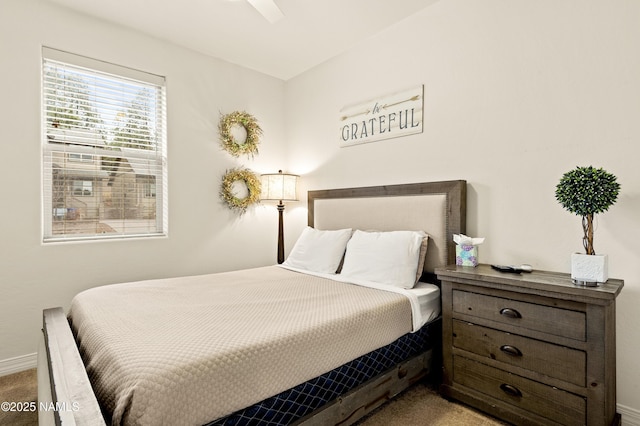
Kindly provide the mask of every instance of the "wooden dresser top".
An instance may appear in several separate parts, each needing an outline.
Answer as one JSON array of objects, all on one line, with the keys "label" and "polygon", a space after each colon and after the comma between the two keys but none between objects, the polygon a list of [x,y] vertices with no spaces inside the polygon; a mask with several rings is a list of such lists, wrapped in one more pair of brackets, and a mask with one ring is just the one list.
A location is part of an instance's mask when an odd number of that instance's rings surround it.
[{"label": "wooden dresser top", "polygon": [[475,267],[450,265],[446,267],[435,269],[439,280],[463,283],[473,281],[473,285],[525,293],[537,294],[541,292],[551,292],[556,297],[588,303],[607,303],[615,299],[625,285],[622,279],[610,279],[605,283],[596,287],[584,287],[573,284],[570,274],[546,271],[523,272],[519,274],[502,272],[493,269],[490,265],[482,264]]}]

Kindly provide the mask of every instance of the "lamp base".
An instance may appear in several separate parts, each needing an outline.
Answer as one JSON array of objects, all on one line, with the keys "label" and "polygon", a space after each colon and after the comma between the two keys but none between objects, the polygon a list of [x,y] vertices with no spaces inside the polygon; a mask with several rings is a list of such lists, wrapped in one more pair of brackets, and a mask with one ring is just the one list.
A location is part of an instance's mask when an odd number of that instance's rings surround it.
[{"label": "lamp base", "polygon": [[279,218],[278,233],[277,261],[278,264],[282,264],[284,261],[284,253],[283,220],[284,205],[281,200],[277,206]]}]

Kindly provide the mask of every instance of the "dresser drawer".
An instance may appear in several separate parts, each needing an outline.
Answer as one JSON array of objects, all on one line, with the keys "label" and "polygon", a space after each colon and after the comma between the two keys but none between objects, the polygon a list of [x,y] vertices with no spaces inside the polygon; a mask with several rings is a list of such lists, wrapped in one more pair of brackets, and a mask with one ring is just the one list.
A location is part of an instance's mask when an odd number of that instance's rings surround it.
[{"label": "dresser drawer", "polygon": [[527,411],[549,419],[551,423],[557,423],[563,425],[584,425],[586,421],[586,401],[583,397],[512,374],[460,356],[454,356],[454,364],[453,381],[461,385],[491,397]]},{"label": "dresser drawer", "polygon": [[453,343],[454,347],[491,359],[539,373],[581,386],[586,386],[586,353],[581,351],[481,326],[458,320],[453,320]]},{"label": "dresser drawer", "polygon": [[460,290],[454,290],[452,296],[453,312],[485,319],[545,333],[581,341],[586,341],[586,320],[585,313],[543,305],[481,294]]}]

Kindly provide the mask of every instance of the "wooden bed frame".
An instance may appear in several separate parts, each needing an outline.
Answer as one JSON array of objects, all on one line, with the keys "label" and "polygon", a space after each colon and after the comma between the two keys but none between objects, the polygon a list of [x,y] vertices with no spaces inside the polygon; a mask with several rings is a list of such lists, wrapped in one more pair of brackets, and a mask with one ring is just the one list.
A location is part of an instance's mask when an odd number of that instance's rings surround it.
[{"label": "wooden bed frame", "polygon": [[[455,246],[452,240],[452,234],[465,232],[466,218],[466,182],[462,180],[313,191],[308,192],[309,225],[324,229],[336,229],[343,226],[364,229],[388,230],[393,229],[422,229],[431,236],[425,270],[428,275],[437,267],[455,262]],[[64,311],[58,307],[43,310],[43,331],[38,356],[38,401],[57,407],[56,411],[39,411],[39,425],[105,425],[104,419],[88,378],[85,368]],[[385,372],[296,422],[303,425],[351,424],[428,374],[434,351],[427,351]],[[432,215],[441,217],[432,229],[426,229],[420,225]],[[384,211],[377,208],[380,199],[388,200],[391,206],[389,210]],[[329,219],[319,217],[320,211],[328,212]],[[431,204],[430,198],[439,199],[435,204]],[[423,208],[422,200],[428,200]],[[432,213],[431,208],[440,210]]]}]

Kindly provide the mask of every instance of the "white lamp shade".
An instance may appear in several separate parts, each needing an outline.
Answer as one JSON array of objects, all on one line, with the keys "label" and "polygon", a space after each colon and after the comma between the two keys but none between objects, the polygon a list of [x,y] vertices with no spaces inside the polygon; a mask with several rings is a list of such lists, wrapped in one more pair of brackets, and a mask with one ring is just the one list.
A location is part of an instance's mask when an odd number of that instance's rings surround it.
[{"label": "white lamp shade", "polygon": [[298,175],[286,174],[280,172],[276,174],[265,174],[261,175],[261,194],[260,198],[264,200],[293,201],[297,200],[297,185]]}]

